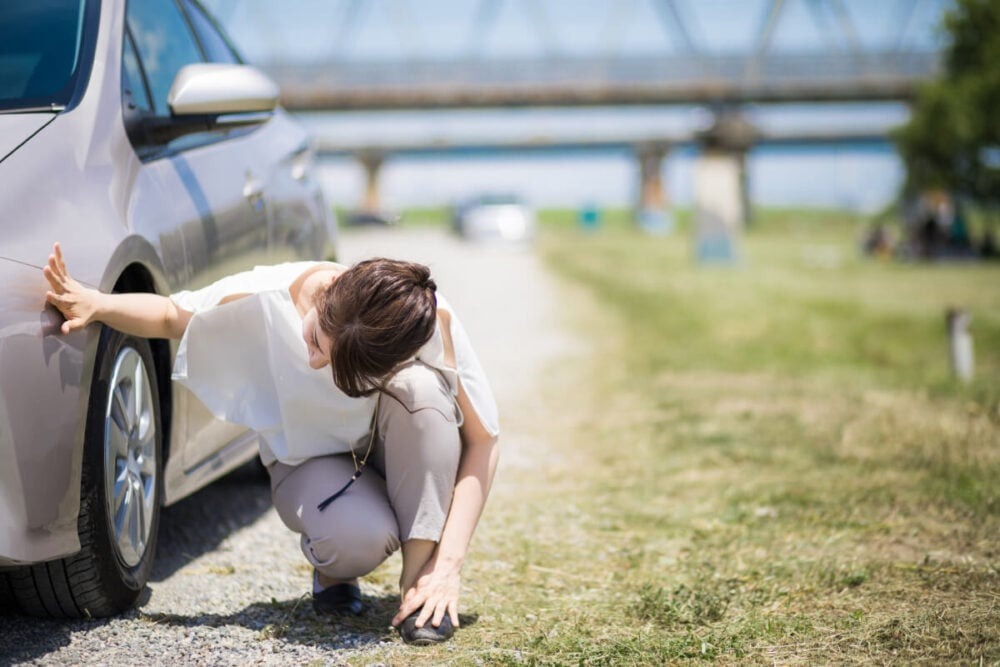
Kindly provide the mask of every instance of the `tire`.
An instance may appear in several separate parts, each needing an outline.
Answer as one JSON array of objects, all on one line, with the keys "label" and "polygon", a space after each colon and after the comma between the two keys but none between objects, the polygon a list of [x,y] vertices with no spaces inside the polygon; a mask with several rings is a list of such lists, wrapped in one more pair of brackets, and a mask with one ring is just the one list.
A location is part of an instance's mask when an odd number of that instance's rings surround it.
[{"label": "tire", "polygon": [[17,611],[33,616],[62,618],[103,617],[115,615],[132,607],[147,584],[154,558],[162,492],[162,432],[154,362],[148,342],[105,327],[102,331],[91,389],[85,440],[78,525],[81,549],[77,554],[55,561],[41,563],[0,574],[0,592],[6,584]]},{"label": "tire", "polygon": [[17,607],[11,586],[6,574],[0,572],[0,615],[10,611],[15,611]]}]

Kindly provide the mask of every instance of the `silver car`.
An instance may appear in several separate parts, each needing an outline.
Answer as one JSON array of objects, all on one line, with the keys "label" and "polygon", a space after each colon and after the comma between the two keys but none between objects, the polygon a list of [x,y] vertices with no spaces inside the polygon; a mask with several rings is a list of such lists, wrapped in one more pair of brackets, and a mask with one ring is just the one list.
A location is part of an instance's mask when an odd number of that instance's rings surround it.
[{"label": "silver car", "polygon": [[58,335],[61,316],[45,303],[46,284],[41,271],[55,241],[61,242],[75,277],[102,290],[168,293],[201,286],[251,265],[332,256],[337,226],[314,178],[306,133],[276,105],[278,90],[269,78],[243,62],[211,17],[195,0],[50,0],[0,3],[0,371],[0,608],[33,615],[63,617],[112,615],[133,605],[150,575],[160,510],[252,458],[258,449],[254,433],[214,420],[196,398],[169,381],[176,343],[141,339],[96,326],[67,336]]},{"label": "silver car", "polygon": [[490,240],[513,242],[529,242],[533,240],[536,232],[536,218],[534,210],[528,206],[519,197],[512,195],[492,194],[474,197],[456,205],[452,213],[452,227],[454,232],[465,239],[481,241]]}]

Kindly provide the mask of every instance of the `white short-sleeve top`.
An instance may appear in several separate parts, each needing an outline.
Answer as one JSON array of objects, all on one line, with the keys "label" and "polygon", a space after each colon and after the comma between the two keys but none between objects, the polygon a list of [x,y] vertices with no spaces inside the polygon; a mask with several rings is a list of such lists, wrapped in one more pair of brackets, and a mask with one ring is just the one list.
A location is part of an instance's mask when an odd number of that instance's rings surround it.
[{"label": "white short-sleeve top", "polygon": [[[317,262],[298,262],[260,267],[222,279],[200,290],[179,292],[170,296],[179,307],[194,313],[179,345],[173,368],[173,379],[193,392],[204,403],[215,417],[254,429],[261,437],[261,458],[266,465],[276,460],[292,466],[314,457],[346,452],[364,445],[371,423],[376,397],[350,398],[335,385],[329,368],[315,370],[308,365],[308,350],[302,336],[302,321],[289,292],[290,284]],[[457,368],[445,365],[443,340],[438,330],[416,356],[439,371],[448,382],[460,419],[457,398],[460,381],[477,416],[490,435],[499,435],[498,411],[490,386],[457,314],[438,292],[438,307],[451,313],[450,328]],[[250,295],[219,306],[220,300],[235,293]]]}]

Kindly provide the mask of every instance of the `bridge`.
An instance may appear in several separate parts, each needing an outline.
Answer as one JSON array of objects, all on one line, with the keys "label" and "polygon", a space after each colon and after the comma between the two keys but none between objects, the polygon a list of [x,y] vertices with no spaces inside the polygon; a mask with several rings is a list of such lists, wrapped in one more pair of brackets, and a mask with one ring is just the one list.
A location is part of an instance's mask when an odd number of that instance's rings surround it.
[{"label": "bridge", "polygon": [[[420,141],[356,142],[334,141],[321,137],[314,141],[314,149],[318,157],[347,157],[363,155],[379,156],[422,157],[437,155],[476,155],[480,154],[585,151],[641,151],[647,149],[665,150],[700,146],[705,140],[700,132],[687,132],[668,135],[623,134],[615,136],[577,136],[571,135],[549,136],[545,135],[507,139],[457,140],[442,138]],[[887,140],[884,130],[863,128],[822,131],[761,132],[748,127],[752,134],[745,139],[756,146],[804,146],[858,144],[885,144]]]},{"label": "bridge", "polygon": [[918,84],[937,72],[938,54],[901,51],[871,51],[858,53],[756,55],[643,56],[621,57],[611,61],[602,58],[552,57],[541,59],[509,59],[502,62],[462,61],[355,62],[345,66],[334,64],[269,65],[269,73],[281,84],[283,105],[294,110],[422,109],[545,106],[605,106],[671,104],[728,105],[755,103],[910,100]]},{"label": "bridge", "polygon": [[[532,137],[510,140],[419,141],[392,145],[363,145],[317,138],[320,155],[353,155],[366,167],[368,185],[364,208],[378,208],[378,170],[385,160],[398,155],[615,148],[633,151],[640,165],[639,211],[662,211],[666,206],[659,165],[672,146],[698,144],[708,179],[726,182],[697,191],[728,192],[745,204],[745,154],[753,146],[768,142],[815,143],[886,141],[885,127],[802,132],[795,136],[767,135],[748,125],[739,112],[745,104],[908,101],[920,83],[939,71],[939,45],[932,33],[950,0],[743,0],[726,4],[693,0],[613,0],[586,2],[559,0],[352,0],[284,4],[278,13],[264,0],[206,0],[232,31],[247,34],[242,43],[259,49],[250,55],[281,84],[283,105],[292,110],[310,111],[654,105],[684,104],[705,106],[716,115],[712,128],[680,137]],[[282,33],[289,13],[308,11],[291,32]],[[722,216],[744,219],[746,206],[736,206]],[[585,16],[594,39],[581,37],[580,16]],[[308,49],[309,34],[320,35],[324,46]]]},{"label": "bridge", "polygon": [[[279,17],[265,0],[216,0],[218,14],[233,22],[243,12],[243,30],[252,32],[251,44],[281,45],[254,56],[281,84],[284,105],[292,110],[404,109],[489,107],[665,104],[729,105],[751,103],[900,100],[911,98],[918,83],[935,73],[938,65],[936,45],[913,18],[930,0],[745,0],[724,5],[686,0],[612,0],[576,4],[572,13],[561,0],[451,0],[445,3],[411,0],[347,0],[282,6],[281,15],[309,11],[291,33],[281,34]],[[296,51],[306,24],[322,29],[329,46],[314,52]],[[597,8],[587,20],[592,33],[585,36],[571,29],[588,6]],[[515,34],[507,23],[520,16],[520,32],[534,37]],[[370,40],[387,43],[383,53],[367,45]],[[942,0],[932,0],[938,18],[944,7]],[[385,57],[392,44],[399,46],[394,57]],[[371,32],[381,22],[390,28]],[[432,10],[445,5],[448,13]],[[646,32],[635,34],[636,24]]]}]

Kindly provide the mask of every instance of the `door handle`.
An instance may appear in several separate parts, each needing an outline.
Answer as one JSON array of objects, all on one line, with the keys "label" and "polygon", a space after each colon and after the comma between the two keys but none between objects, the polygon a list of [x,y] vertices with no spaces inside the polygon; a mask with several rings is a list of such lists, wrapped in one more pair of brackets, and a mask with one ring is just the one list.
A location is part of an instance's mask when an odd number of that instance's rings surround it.
[{"label": "door handle", "polygon": [[246,179],[243,190],[243,194],[255,211],[259,211],[263,209],[264,205],[264,193],[262,184],[255,178],[251,172],[247,172]]}]

